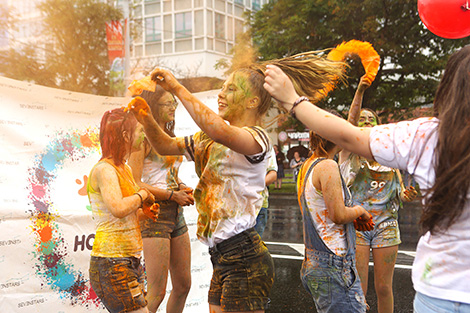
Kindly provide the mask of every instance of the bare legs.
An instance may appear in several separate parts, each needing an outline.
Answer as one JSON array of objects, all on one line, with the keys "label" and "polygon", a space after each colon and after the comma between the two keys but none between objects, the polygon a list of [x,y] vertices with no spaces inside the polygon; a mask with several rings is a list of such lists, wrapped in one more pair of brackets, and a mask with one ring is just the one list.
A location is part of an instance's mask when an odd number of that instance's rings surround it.
[{"label": "bare legs", "polygon": [[187,231],[185,234],[171,239],[170,260],[170,272],[172,284],[172,291],[169,298],[167,306],[167,313],[176,313],[183,312],[187,296],[190,290],[191,284],[191,266],[190,241],[188,233]]},{"label": "bare legs", "polygon": [[[224,311],[223,312],[220,306],[218,306],[209,304],[209,313],[223,313]],[[230,312],[233,313],[263,313],[266,311],[262,310],[258,310],[256,311],[252,311],[234,312]]]},{"label": "bare legs", "polygon": [[191,283],[190,274],[190,245],[188,232],[171,240],[164,238],[143,238],[145,264],[146,268],[148,287],[147,297],[149,312],[156,312],[159,306],[165,297],[169,269],[172,276],[172,282],[173,288],[167,306],[167,313],[178,313],[182,312],[184,307],[186,298],[189,292]]},{"label": "bare legs", "polygon": [[[392,313],[394,305],[393,294],[393,275],[398,249],[398,245],[381,248],[376,248],[372,249],[374,264],[374,284],[378,300],[378,313]],[[357,245],[356,249],[356,262],[362,288],[365,296],[367,294],[368,286],[368,267],[370,251],[370,246]]]}]

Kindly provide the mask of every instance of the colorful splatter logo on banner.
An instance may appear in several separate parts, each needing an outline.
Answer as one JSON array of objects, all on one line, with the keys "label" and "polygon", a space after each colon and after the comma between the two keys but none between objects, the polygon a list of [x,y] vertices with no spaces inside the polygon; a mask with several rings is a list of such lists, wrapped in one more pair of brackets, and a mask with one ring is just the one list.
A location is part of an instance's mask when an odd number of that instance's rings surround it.
[{"label": "colorful splatter logo on banner", "polygon": [[66,262],[67,247],[57,221],[59,216],[54,208],[54,204],[49,194],[51,185],[57,177],[57,173],[63,166],[64,160],[77,161],[87,157],[99,150],[99,135],[97,130],[88,129],[82,132],[73,131],[56,133],[43,152],[35,156],[34,166],[29,168],[28,183],[30,205],[34,207],[28,212],[31,213],[32,229],[35,236],[35,241],[33,254],[35,261],[35,267],[36,273],[44,282],[43,286],[48,286],[59,294],[61,298],[70,300],[70,305],[79,305],[88,307],[92,305],[100,307],[101,303],[90,285],[88,280],[82,272],[74,268],[74,265]]}]

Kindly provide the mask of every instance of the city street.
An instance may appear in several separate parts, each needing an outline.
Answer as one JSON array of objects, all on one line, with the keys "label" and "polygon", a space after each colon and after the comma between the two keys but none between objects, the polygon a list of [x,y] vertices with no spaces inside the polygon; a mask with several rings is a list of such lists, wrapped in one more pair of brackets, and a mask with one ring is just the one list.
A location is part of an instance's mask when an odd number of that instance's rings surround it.
[{"label": "city street", "polygon": [[[276,270],[276,274],[274,286],[271,292],[271,303],[267,313],[306,312],[316,312],[313,301],[302,285],[299,276],[304,250],[302,229],[302,217],[294,195],[271,194],[270,200],[268,223],[263,238],[273,257]],[[400,246],[394,274],[394,283],[395,313],[413,312],[412,306],[414,293],[411,281],[411,269],[418,237],[418,223],[419,203],[410,203],[400,210],[400,226],[402,242]],[[369,268],[369,289],[366,297],[372,313],[377,312],[377,306],[373,280],[373,266]]]}]

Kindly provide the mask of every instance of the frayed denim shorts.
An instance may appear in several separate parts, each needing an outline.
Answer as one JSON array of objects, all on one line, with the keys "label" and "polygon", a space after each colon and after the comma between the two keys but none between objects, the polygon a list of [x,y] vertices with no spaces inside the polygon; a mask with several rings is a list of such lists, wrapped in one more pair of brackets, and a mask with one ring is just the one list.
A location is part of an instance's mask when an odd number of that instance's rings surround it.
[{"label": "frayed denim shorts", "polygon": [[211,281],[209,293],[209,303],[213,305],[221,306],[223,312],[231,312],[265,310],[269,301],[269,294],[274,281],[274,264],[271,256],[266,246],[254,228],[251,228],[224,241],[209,249],[213,266],[213,275]]},{"label": "frayed denim shorts", "polygon": [[133,311],[147,306],[147,302],[145,298],[144,275],[144,271],[139,258],[131,257],[108,258],[102,257],[97,257],[91,256],[89,272],[91,285],[96,294],[109,312],[114,313]]},{"label": "frayed denim shorts", "polygon": [[393,246],[401,244],[400,233],[397,219],[388,219],[375,226],[371,231],[356,231],[356,245],[365,245],[375,249],[376,248],[380,248]]},{"label": "frayed denim shorts", "polygon": [[160,210],[158,218],[156,222],[151,219],[147,219],[140,221],[140,225],[142,238],[151,238],[155,237],[168,239],[175,238],[184,234],[188,231],[188,228],[184,218],[182,207],[173,201],[160,201]]}]

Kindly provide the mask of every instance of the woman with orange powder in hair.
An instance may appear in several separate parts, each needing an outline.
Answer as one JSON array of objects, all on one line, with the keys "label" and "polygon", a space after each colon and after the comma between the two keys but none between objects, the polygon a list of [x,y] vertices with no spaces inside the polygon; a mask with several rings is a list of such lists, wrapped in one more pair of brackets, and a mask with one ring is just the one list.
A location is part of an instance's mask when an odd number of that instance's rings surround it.
[{"label": "woman with orange powder in hair", "polygon": [[318,312],[334,312],[341,313],[366,312],[366,303],[355,264],[355,229],[353,222],[361,229],[372,229],[371,215],[361,206],[352,206],[351,197],[340,173],[338,164],[332,159],[341,149],[335,144],[320,137],[315,132],[310,132],[310,148],[313,153],[311,157],[307,159],[300,170],[298,184],[299,204],[302,212],[304,228],[305,258],[301,270],[301,277],[303,285],[312,296]]},{"label": "woman with orange powder in hair", "polygon": [[144,286],[144,272],[141,264],[142,244],[142,238],[140,232],[139,219],[151,218],[156,219],[158,215],[158,205],[154,205],[154,197],[149,191],[140,188],[134,181],[130,167],[126,163],[130,154],[143,148],[144,135],[142,125],[138,123],[132,114],[127,113],[121,108],[105,112],[101,121],[100,132],[100,141],[102,152],[102,159],[92,168],[87,185],[87,190],[92,210],[93,218],[96,223],[96,233],[92,250],[89,270],[91,286],[109,312],[115,313],[122,312],[129,312],[142,313],[148,312]]},{"label": "woman with orange powder in hair", "polygon": [[[187,227],[183,214],[183,206],[194,204],[192,189],[179,180],[178,171],[182,161],[182,156],[163,156],[154,151],[146,139],[144,143],[144,148],[131,154],[129,161],[135,179],[138,185],[150,191],[160,205],[159,219],[155,221],[149,219],[141,221],[140,225],[143,239],[144,256],[148,290],[147,295],[148,305],[150,312],[156,312],[165,296],[168,276],[168,272],[170,272],[172,287],[166,310],[171,313],[184,311],[185,301],[191,286],[191,262],[190,241]],[[176,101],[173,95],[157,85],[155,92],[144,90],[140,95],[150,106],[153,117],[158,124],[169,136],[174,137]]]}]

